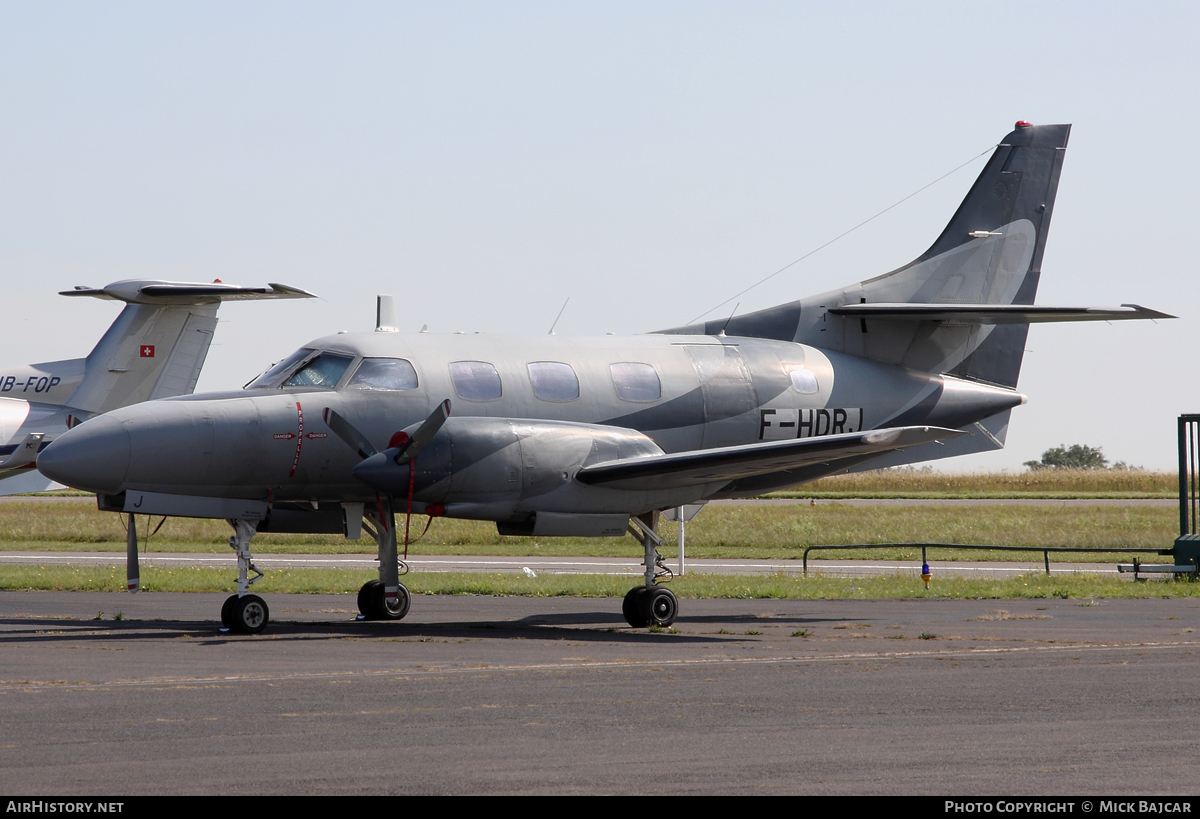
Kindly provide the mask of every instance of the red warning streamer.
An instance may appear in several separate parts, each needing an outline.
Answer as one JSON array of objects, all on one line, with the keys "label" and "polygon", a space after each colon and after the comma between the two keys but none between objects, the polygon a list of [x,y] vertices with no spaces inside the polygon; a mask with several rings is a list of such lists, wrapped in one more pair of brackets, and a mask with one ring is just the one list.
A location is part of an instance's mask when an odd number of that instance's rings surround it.
[{"label": "red warning streamer", "polygon": [[296,402],[296,406],[298,417],[298,422],[297,445],[293,463],[288,478],[293,477],[296,473],[301,453],[303,438],[303,415],[300,402]]}]

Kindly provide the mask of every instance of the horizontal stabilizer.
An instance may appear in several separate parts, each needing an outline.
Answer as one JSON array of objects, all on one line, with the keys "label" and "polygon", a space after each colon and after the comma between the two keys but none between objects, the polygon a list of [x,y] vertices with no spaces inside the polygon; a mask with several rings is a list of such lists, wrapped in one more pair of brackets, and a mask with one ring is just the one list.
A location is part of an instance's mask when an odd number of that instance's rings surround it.
[{"label": "horizontal stabilizer", "polygon": [[973,324],[1020,324],[1086,321],[1105,321],[1143,319],[1169,319],[1177,317],[1133,304],[1125,304],[1116,308],[1094,307],[1064,307],[1011,304],[939,304],[917,303],[875,303],[871,304],[848,304],[828,309],[830,313],[854,318],[895,321],[937,321]]},{"label": "horizontal stabilizer", "polygon": [[658,489],[727,481],[847,458],[885,452],[961,436],[964,432],[947,428],[913,426],[702,450],[608,462],[585,467],[577,473],[576,479],[585,484],[635,490]]},{"label": "horizontal stabilizer", "polygon": [[224,301],[236,301],[270,299],[315,298],[314,294],[291,286],[270,282],[267,287],[245,287],[220,283],[195,283],[154,280],[126,280],[110,284],[103,288],[78,287],[68,291],[60,291],[60,295],[71,296],[89,296],[103,299],[116,300],[132,304],[173,305],[212,304]]}]

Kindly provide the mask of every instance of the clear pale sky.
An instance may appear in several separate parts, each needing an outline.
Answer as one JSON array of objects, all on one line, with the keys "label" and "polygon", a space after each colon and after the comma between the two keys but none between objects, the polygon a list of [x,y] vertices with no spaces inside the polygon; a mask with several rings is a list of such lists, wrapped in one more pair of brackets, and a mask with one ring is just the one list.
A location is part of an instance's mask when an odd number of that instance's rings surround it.
[{"label": "clear pale sky", "polygon": [[[199,390],[237,387],[308,339],[337,330],[373,328],[375,293],[397,297],[402,331],[546,332],[567,297],[558,334],[637,333],[683,323],[994,145],[1020,120],[1073,123],[1037,303],[1106,306],[1134,302],[1181,316],[1175,321],[1033,327],[1019,387],[1031,401],[1014,411],[1005,452],[941,462],[950,471],[1014,468],[1059,443],[1101,446],[1109,459],[1173,470],[1176,415],[1200,410],[1196,371],[1197,263],[1200,3],[645,3],[0,3],[0,337],[5,365],[83,356],[115,316],[116,304],[57,297],[57,290],[141,277],[254,284],[277,281],[313,290],[321,301],[225,305]],[[908,262],[933,242],[982,166],[983,158],[739,299],[742,313],[874,276]]]}]

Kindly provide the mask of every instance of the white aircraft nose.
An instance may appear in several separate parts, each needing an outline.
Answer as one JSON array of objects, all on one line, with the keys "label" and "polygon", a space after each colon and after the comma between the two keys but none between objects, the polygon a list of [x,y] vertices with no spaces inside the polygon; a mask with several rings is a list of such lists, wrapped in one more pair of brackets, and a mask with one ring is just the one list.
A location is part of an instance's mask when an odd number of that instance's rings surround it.
[{"label": "white aircraft nose", "polygon": [[37,467],[42,474],[58,482],[81,490],[105,493],[115,493],[120,491],[128,473],[130,454],[130,439],[126,428],[119,420],[102,415],[60,435],[37,456]]}]

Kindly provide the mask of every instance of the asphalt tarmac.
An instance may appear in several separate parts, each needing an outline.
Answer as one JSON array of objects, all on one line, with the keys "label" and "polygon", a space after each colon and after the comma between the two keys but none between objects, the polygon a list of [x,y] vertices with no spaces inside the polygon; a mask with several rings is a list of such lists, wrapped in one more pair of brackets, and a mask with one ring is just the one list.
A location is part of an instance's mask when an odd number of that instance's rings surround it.
[{"label": "asphalt tarmac", "polygon": [[1200,729],[1195,718],[1200,600],[859,601],[683,600],[675,629],[657,633],[624,625],[619,600],[416,596],[408,619],[388,624],[355,622],[351,595],[270,595],[273,625],[259,638],[221,634],[216,621],[223,594],[0,592],[0,790],[9,795],[491,793],[1087,795],[1195,795],[1200,778]]}]

